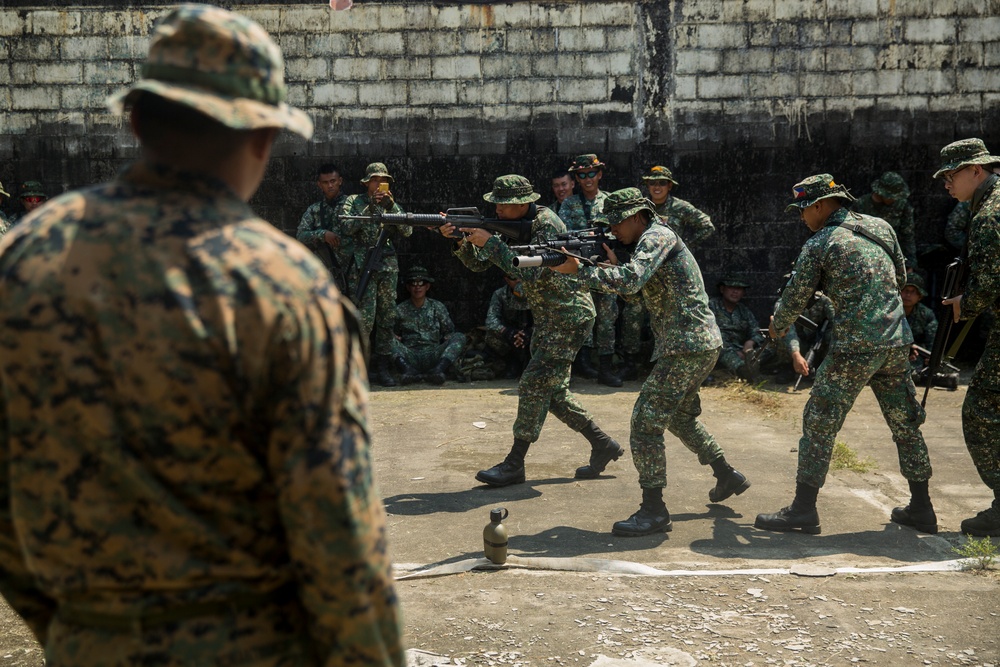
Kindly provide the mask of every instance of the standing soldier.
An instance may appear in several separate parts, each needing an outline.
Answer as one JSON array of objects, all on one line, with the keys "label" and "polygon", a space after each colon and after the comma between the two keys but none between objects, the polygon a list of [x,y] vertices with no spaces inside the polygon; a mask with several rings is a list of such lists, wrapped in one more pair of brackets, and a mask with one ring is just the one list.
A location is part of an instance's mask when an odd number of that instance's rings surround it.
[{"label": "standing soldier", "polygon": [[[597,377],[598,383],[613,387],[622,387],[622,381],[612,368],[616,334],[615,327],[618,314],[617,298],[613,295],[601,292],[592,292],[592,297],[596,311],[596,316],[592,333],[580,351],[577,359],[576,370],[582,377],[589,378]],[[595,154],[584,154],[576,157],[568,170],[575,178],[580,188],[580,194],[571,195],[561,202],[558,213],[568,229],[572,231],[603,225],[601,211],[603,203],[607,196],[599,187],[605,165]],[[596,373],[590,361],[594,346],[598,352],[599,366]]]},{"label": "standing soldier", "polygon": [[[371,268],[366,289],[356,304],[361,316],[363,336],[370,336],[373,328],[375,332],[374,356],[377,368],[371,378],[380,385],[389,387],[398,385],[391,372],[392,345],[396,306],[397,285],[399,270],[393,240],[412,235],[412,226],[388,226],[383,242],[381,263]],[[368,165],[361,183],[366,186],[366,193],[349,195],[340,207],[343,235],[354,251],[348,270],[348,284],[351,295],[355,294],[362,279],[367,257],[374,251],[384,226],[374,220],[343,220],[343,216],[372,216],[378,207],[382,212],[400,214],[405,212],[394,200],[390,187],[394,180],[383,163],[376,162]]]},{"label": "standing soldier", "polygon": [[855,213],[843,206],[855,199],[827,173],[809,177],[793,186],[793,199],[786,210],[796,209],[813,236],[805,243],[777,306],[770,326],[772,339],[784,334],[806,307],[818,288],[832,300],[834,315],[831,348],[816,373],[815,382],[803,414],[803,435],[799,443],[797,481],[794,502],[776,513],[757,515],[755,527],[775,531],[799,530],[817,535],[821,530],[815,501],[828,473],[835,438],[855,400],[866,385],[870,385],[895,441],[902,475],[908,481],[911,494],[909,505],[892,509],[891,521],[928,533],[937,533],[938,526],[927,488],[931,470],[926,444],[919,428],[926,416],[915,395],[908,359],[912,337],[904,315],[900,292],[906,277],[902,252],[892,228],[883,220]]},{"label": "standing soldier", "polygon": [[339,168],[332,164],[322,164],[317,171],[317,185],[324,198],[309,206],[301,218],[297,229],[296,238],[314,252],[326,266],[341,292],[346,292],[347,288],[344,267],[348,265],[353,255],[352,249],[342,236],[337,216],[337,212],[348,197],[340,192],[343,181]]},{"label": "standing soldier", "polygon": [[[1000,304],[1000,178],[997,174],[1000,163],[1000,157],[992,156],[981,139],[972,138],[952,143],[942,149],[940,154],[942,165],[933,177],[943,177],[946,189],[952,197],[961,202],[970,202],[971,221],[968,227],[966,281],[963,294],[943,302],[952,306],[955,320],[973,318],[986,312],[996,313]],[[963,520],[960,527],[963,533],[978,536],[1000,536],[1000,327],[993,326],[989,332],[984,352],[971,378],[962,411],[963,431],[967,448],[982,480],[995,496],[991,506],[974,517]]]},{"label": "standing soldier", "polygon": [[666,480],[665,429],[680,439],[684,445],[698,456],[699,464],[711,466],[718,483],[709,492],[710,502],[718,503],[749,488],[751,483],[725,460],[723,451],[697,418],[701,412],[699,390],[717,360],[722,340],[709,306],[698,262],[671,228],[659,223],[652,204],[634,187],[613,192],[605,202],[604,212],[617,240],[636,247],[627,263],[619,266],[580,268],[578,260],[571,258],[553,270],[570,274],[578,272],[582,281],[593,289],[610,290],[623,296],[640,293],[648,309],[656,340],[655,365],[644,383],[634,407],[631,420],[630,445],[642,492],[640,509],[627,519],[613,524],[612,533],[623,536],[638,536],[670,531],[673,526],[662,496]]},{"label": "standing soldier", "polygon": [[[467,234],[454,253],[472,271],[483,271],[495,264],[507,275],[521,279],[525,295],[534,317],[534,329],[531,341],[531,358],[521,376],[518,387],[518,411],[513,427],[514,444],[505,460],[489,469],[477,472],[476,480],[498,487],[525,482],[525,457],[530,445],[538,439],[548,411],[591,443],[589,464],[576,469],[575,478],[589,479],[598,477],[610,461],[618,460],[624,449],[595,424],[591,415],[569,390],[571,364],[593,324],[594,309],[590,294],[576,279],[559,275],[541,267],[514,267],[514,252],[498,238],[481,229],[466,228],[461,230]],[[550,209],[534,204],[540,197],[525,177],[513,174],[496,178],[492,191],[483,195],[484,200],[496,205],[497,217],[507,220],[532,219],[531,236],[549,238],[566,231],[564,224]],[[448,237],[455,231],[449,223],[440,229]]]},{"label": "standing soldier", "polygon": [[913,208],[908,199],[910,192],[906,183],[900,174],[890,171],[885,173],[872,183],[872,192],[859,198],[852,206],[853,210],[862,214],[880,218],[889,223],[895,233],[903,253],[907,268],[911,270],[917,266]]},{"label": "standing soldier", "polygon": [[286,105],[281,51],[260,26],[238,15],[207,5],[185,5],[166,14],[153,31],[141,80],[109,101],[115,112],[126,106],[143,155],[112,182],[64,195],[27,217],[3,239],[0,262],[0,510],[0,592],[43,644],[48,665],[402,665],[401,629],[386,542],[385,510],[372,483],[365,373],[355,317],[312,253],[255,215],[247,203],[262,179],[280,127],[310,137],[313,125],[305,114]]}]

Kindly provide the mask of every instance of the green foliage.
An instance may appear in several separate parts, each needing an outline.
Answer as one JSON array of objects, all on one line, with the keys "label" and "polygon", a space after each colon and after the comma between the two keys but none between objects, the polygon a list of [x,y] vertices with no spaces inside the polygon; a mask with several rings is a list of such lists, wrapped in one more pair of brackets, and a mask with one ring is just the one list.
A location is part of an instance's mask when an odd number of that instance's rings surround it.
[{"label": "green foliage", "polygon": [[998,551],[997,547],[989,537],[976,538],[972,536],[968,536],[964,544],[959,547],[953,547],[952,550],[957,554],[963,557],[966,569],[990,569],[997,555]]},{"label": "green foliage", "polygon": [[830,470],[850,470],[861,473],[865,473],[877,469],[877,462],[867,457],[863,460],[858,457],[857,453],[850,448],[846,443],[838,440],[835,443],[830,466]]}]

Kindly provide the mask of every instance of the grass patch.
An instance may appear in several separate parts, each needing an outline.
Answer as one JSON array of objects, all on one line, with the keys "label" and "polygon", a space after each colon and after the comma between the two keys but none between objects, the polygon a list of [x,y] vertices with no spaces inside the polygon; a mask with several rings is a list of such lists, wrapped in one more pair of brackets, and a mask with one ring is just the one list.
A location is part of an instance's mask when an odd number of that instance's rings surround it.
[{"label": "grass patch", "polygon": [[763,381],[755,385],[750,384],[740,379],[734,379],[721,386],[724,396],[728,398],[742,401],[762,409],[768,413],[772,413],[782,408],[782,403],[773,392],[762,391],[761,387],[767,382]]},{"label": "grass patch", "polygon": [[962,556],[965,569],[974,569],[987,570],[991,568],[998,552],[997,546],[993,544],[991,538],[987,537],[978,538],[968,535],[964,544],[959,547],[951,548],[955,553]]},{"label": "grass patch", "polygon": [[861,473],[865,473],[877,469],[877,463],[870,458],[860,459],[855,451],[850,448],[846,443],[838,440],[835,443],[830,465],[830,470],[850,470]]}]

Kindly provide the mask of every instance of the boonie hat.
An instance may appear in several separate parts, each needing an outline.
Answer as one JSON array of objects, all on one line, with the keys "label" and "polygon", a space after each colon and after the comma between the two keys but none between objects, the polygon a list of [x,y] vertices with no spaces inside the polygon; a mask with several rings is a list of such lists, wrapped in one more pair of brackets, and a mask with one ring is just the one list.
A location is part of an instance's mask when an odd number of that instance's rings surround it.
[{"label": "boonie hat", "polygon": [[41,197],[48,200],[48,196],[44,191],[41,182],[32,180],[22,183],[20,190],[21,191],[19,197],[23,198],[26,197]]},{"label": "boonie hat", "polygon": [[642,210],[649,210],[651,218],[655,218],[656,214],[654,204],[642,195],[638,188],[627,188],[611,192],[603,202],[602,216],[607,219],[606,225],[615,225]]},{"label": "boonie hat", "polygon": [[531,203],[539,199],[540,195],[534,192],[531,184],[525,177],[515,174],[510,174],[495,178],[492,191],[483,195],[485,201],[496,204],[524,204]]},{"label": "boonie hat", "polygon": [[424,280],[432,284],[434,280],[429,274],[428,270],[424,266],[415,265],[409,269],[406,275],[406,282],[409,282],[417,280]]},{"label": "boonie hat", "polygon": [[908,198],[910,191],[905,181],[901,175],[895,172],[890,171],[884,173],[881,177],[872,183],[872,189],[874,193],[886,199],[896,201],[904,200]]},{"label": "boonie hat", "polygon": [[716,288],[724,286],[735,287],[750,288],[750,284],[744,277],[731,274],[725,276],[717,282]]},{"label": "boonie hat", "polygon": [[848,201],[856,201],[854,197],[848,192],[845,186],[835,183],[832,175],[824,173],[808,177],[793,186],[792,201],[787,205],[785,211],[806,208],[823,199],[830,198],[839,198]]},{"label": "boonie hat", "polygon": [[646,174],[641,177],[644,182],[652,182],[665,180],[677,185],[678,183],[673,177],[670,169],[664,166],[656,165],[657,166],[652,166]]},{"label": "boonie hat", "polygon": [[598,159],[597,154],[584,154],[576,157],[568,168],[568,171],[572,173],[580,171],[587,171],[599,169],[603,169],[606,165]]},{"label": "boonie hat", "polygon": [[144,93],[150,93],[191,108],[233,129],[246,130],[274,127],[286,128],[308,139],[312,135],[313,123],[304,112],[286,104],[287,90],[284,80],[284,64],[280,49],[263,28],[248,18],[220,8],[201,4],[186,4],[175,8],[158,23],[152,34],[147,58],[140,70],[141,78],[128,89],[108,98],[108,107],[115,113],[121,113]]},{"label": "boonie hat", "polygon": [[925,288],[924,278],[920,275],[915,273],[908,273],[905,285],[903,286],[913,286],[920,293],[921,297],[926,297],[928,293]]},{"label": "boonie hat", "polygon": [[0,182],[0,195],[8,197],[12,196],[7,192],[6,192],[3,186],[2,182]]},{"label": "boonie hat", "polygon": [[947,173],[968,165],[1000,163],[1000,157],[990,155],[983,141],[978,138],[970,138],[950,143],[940,151],[941,166],[933,177],[938,178]]},{"label": "boonie hat", "polygon": [[395,182],[393,178],[388,172],[386,165],[384,163],[376,162],[369,164],[366,168],[366,172],[365,177],[361,179],[360,183],[368,183],[372,177],[384,177],[391,183]]}]

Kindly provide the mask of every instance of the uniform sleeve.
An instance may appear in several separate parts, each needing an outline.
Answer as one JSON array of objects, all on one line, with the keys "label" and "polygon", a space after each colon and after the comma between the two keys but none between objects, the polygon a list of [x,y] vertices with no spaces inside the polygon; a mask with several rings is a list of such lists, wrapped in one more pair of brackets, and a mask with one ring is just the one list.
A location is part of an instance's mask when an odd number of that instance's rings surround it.
[{"label": "uniform sleeve", "polygon": [[966,272],[967,280],[961,304],[961,315],[964,320],[977,316],[985,311],[998,300],[1000,293],[1000,211],[990,216],[977,217],[970,226],[970,233],[968,241],[968,268]]},{"label": "uniform sleeve", "polygon": [[669,249],[661,236],[654,236],[644,234],[638,242],[630,260],[624,265],[608,267],[581,267],[579,275],[583,283],[589,288],[625,296],[639,293],[648,280],[652,277],[662,264]]},{"label": "uniform sleeve", "polygon": [[325,231],[321,226],[321,217],[319,214],[319,206],[315,205],[311,205],[305,212],[301,218],[296,233],[296,239],[308,247],[314,248],[324,241]]},{"label": "uniform sleeve", "polygon": [[502,333],[505,327],[503,320],[502,287],[492,293],[485,320],[485,325],[488,331],[494,332],[498,334]]},{"label": "uniform sleeve", "polygon": [[444,340],[449,336],[455,332],[455,327],[446,306],[442,302],[437,302],[436,307],[436,311],[440,333],[439,342]]},{"label": "uniform sleeve", "polygon": [[791,277],[776,305],[773,322],[775,330],[780,332],[792,326],[797,318],[805,309],[810,299],[817,289],[820,279],[819,247],[814,236],[804,247],[796,261]]},{"label": "uniform sleeve", "polygon": [[682,215],[685,231],[690,238],[683,239],[689,247],[699,245],[714,234],[715,228],[710,217],[705,213],[689,203],[685,202]]},{"label": "uniform sleeve", "polygon": [[357,326],[352,308],[322,285],[316,285],[312,302],[289,308],[297,310],[275,335],[271,382],[275,393],[268,412],[271,418],[268,459],[288,543],[289,556],[297,576],[299,594],[310,620],[310,629],[324,665],[403,665],[405,660],[401,643],[401,626],[387,545],[386,512],[373,484],[367,416],[368,384]]},{"label": "uniform sleeve", "polygon": [[483,250],[466,241],[459,244],[453,253],[462,263],[467,268],[475,272],[483,272],[492,267],[493,264]]}]

